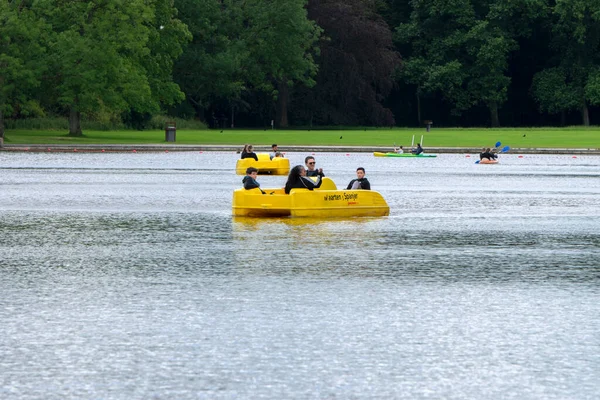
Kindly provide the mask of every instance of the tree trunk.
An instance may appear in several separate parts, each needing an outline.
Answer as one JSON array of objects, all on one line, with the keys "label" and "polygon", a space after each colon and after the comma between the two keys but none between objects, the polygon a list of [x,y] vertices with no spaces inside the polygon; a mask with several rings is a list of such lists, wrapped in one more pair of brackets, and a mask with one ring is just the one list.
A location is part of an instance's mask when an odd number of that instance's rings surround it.
[{"label": "tree trunk", "polygon": [[417,115],[418,121],[417,126],[419,127],[421,124],[421,108],[420,95],[418,89],[416,93],[417,103]]},{"label": "tree trunk", "polygon": [[586,126],[590,126],[589,114],[589,110],[588,109],[587,104],[584,103],[582,109],[582,113],[583,125]]},{"label": "tree trunk", "polygon": [[4,133],[5,129],[4,124],[4,119],[3,114],[1,108],[0,110],[0,148],[2,148],[4,143]]},{"label": "tree trunk", "polygon": [[81,124],[80,123],[81,121],[80,112],[76,110],[72,105],[70,109],[69,122],[69,135],[74,136],[82,136]]},{"label": "tree trunk", "polygon": [[231,128],[234,128],[234,106],[231,106]]},{"label": "tree trunk", "polygon": [[496,102],[493,102],[488,105],[490,111],[491,117],[491,123],[492,127],[500,127],[499,117],[498,112],[498,106]]},{"label": "tree trunk", "polygon": [[279,92],[277,102],[277,110],[276,123],[278,128],[287,128],[289,124],[288,123],[288,110],[287,110],[289,98],[289,88],[287,84],[287,80],[284,78],[278,82],[278,90]]}]

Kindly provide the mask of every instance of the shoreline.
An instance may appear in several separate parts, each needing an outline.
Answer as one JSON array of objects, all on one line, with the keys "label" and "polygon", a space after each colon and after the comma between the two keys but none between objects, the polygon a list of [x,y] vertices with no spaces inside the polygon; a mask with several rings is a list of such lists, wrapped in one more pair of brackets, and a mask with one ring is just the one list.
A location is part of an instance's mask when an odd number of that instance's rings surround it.
[{"label": "shoreline", "polygon": [[[91,144],[75,145],[53,144],[34,144],[30,145],[18,144],[5,144],[0,150],[6,152],[129,152],[198,152],[209,151],[240,152],[242,145],[191,145],[169,144]],[[298,145],[290,146],[280,145],[282,152],[331,152],[358,153],[391,152],[392,147],[370,146],[320,146]],[[511,148],[509,154],[544,154],[567,155],[600,155],[600,148]],[[479,154],[481,148],[463,147],[425,147],[426,153],[431,154]],[[263,153],[271,151],[271,146],[254,145],[254,151]]]}]

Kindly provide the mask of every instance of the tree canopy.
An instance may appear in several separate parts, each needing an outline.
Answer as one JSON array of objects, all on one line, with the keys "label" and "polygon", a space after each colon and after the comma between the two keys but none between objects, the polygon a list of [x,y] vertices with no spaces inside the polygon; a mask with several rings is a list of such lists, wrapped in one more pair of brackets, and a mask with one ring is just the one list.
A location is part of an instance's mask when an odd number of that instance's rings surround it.
[{"label": "tree canopy", "polygon": [[590,0],[410,0],[102,0],[80,1],[52,0],[0,1],[0,137],[4,133],[4,120],[56,115],[69,118],[71,135],[81,135],[81,118],[120,120],[135,126],[134,120],[160,114],[199,119],[214,127],[240,126],[265,127],[273,121],[278,127],[343,125],[412,126],[434,119],[437,126],[591,124],[600,120],[600,3]]}]

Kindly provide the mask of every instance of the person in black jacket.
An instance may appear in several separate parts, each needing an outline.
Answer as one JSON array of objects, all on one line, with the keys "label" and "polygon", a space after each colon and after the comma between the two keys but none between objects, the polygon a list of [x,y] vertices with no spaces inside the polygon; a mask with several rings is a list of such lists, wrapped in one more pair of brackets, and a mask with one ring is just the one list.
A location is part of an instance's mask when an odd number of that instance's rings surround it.
[{"label": "person in black jacket", "polygon": [[241,159],[249,158],[253,158],[257,161],[258,161],[258,157],[257,157],[256,153],[253,152],[253,146],[251,145],[245,145],[243,150],[242,151],[241,155]]},{"label": "person in black jacket", "polygon": [[264,195],[266,193],[260,189],[260,183],[256,180],[258,172],[258,169],[257,169],[253,167],[249,167],[246,171],[246,175],[243,179],[242,182],[244,186],[244,189],[248,190],[256,188],[259,188]]},{"label": "person in black jacket", "polygon": [[321,177],[319,175],[315,183],[312,179],[306,177],[306,169],[301,165],[297,165],[291,169],[289,174],[288,179],[285,185],[285,193],[289,194],[292,189],[297,188],[305,188],[309,190],[313,190],[320,187],[322,183]]},{"label": "person in black jacket", "polygon": [[421,155],[419,154],[423,153],[423,148],[422,148],[420,143],[417,143],[417,148],[412,150],[411,149],[411,153],[415,154],[416,155]]},{"label": "person in black jacket", "polygon": [[357,190],[355,189],[369,190],[371,189],[370,184],[370,183],[365,176],[365,170],[362,166],[356,169],[357,178],[352,180],[347,186],[347,190]]},{"label": "person in black jacket", "polygon": [[305,158],[306,172],[306,176],[316,176],[325,177],[324,173],[322,168],[316,169],[315,166],[316,162],[313,156],[308,156]]}]

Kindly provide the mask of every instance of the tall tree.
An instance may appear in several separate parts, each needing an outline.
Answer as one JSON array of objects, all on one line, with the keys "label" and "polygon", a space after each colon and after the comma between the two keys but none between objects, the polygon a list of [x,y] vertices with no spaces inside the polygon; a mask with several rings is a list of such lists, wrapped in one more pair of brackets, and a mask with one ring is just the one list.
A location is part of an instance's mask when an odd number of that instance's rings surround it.
[{"label": "tall tree", "polygon": [[40,40],[46,26],[43,21],[36,17],[24,2],[16,2],[0,1],[0,147],[4,138],[4,115],[10,115],[14,110],[16,106],[22,115],[26,115],[31,108],[39,108],[32,95],[30,90],[40,85],[41,75],[45,67],[44,54],[45,49]]},{"label": "tall tree", "polygon": [[402,77],[406,82],[416,85],[417,96],[427,93],[439,93],[453,106],[453,113],[459,114],[478,104],[483,104],[489,109],[492,126],[500,126],[498,109],[507,99],[507,92],[511,79],[507,74],[510,54],[517,49],[517,37],[530,34],[527,29],[521,27],[537,17],[536,10],[543,7],[545,0],[518,0],[508,3],[501,0],[458,0],[450,2],[441,0],[412,0],[413,10],[410,21],[398,26],[396,38],[401,44],[410,44],[411,48]]},{"label": "tall tree", "polygon": [[394,49],[391,32],[388,25],[378,12],[380,2],[373,0],[310,0],[308,9],[310,18],[323,28],[323,37],[320,43],[319,72],[316,79],[317,84],[312,90],[299,92],[295,101],[304,111],[298,118],[321,124],[338,124],[391,125],[395,123],[392,112],[381,104],[394,85],[393,73],[401,66],[401,55]]},{"label": "tall tree", "polygon": [[188,100],[200,111],[223,99],[233,105],[242,103],[243,94],[261,92],[269,94],[273,100],[277,100],[277,124],[282,127],[287,126],[287,93],[290,86],[296,84],[313,85],[316,65],[313,59],[314,45],[320,32],[315,23],[307,19],[304,0],[289,0],[284,2],[273,0],[249,0],[242,2],[231,0],[177,0],[177,4],[194,37],[176,67],[177,81],[181,83]]},{"label": "tall tree", "polygon": [[[82,135],[81,124],[81,114],[104,109],[116,113],[131,110],[150,113],[159,111],[159,98],[169,102],[177,99],[176,89],[166,82],[161,68],[168,67],[168,63],[160,62],[161,58],[169,59],[172,55],[155,53],[165,43],[180,43],[183,39],[161,41],[169,36],[158,32],[160,23],[167,28],[167,33],[181,36],[186,34],[180,27],[172,29],[172,19],[162,22],[155,12],[155,6],[167,4],[160,1],[130,0],[97,0],[85,2],[78,2],[63,0],[38,0],[35,4],[36,10],[49,21],[53,29],[50,39],[50,69],[46,89],[55,91],[57,103],[69,112],[69,135]],[[153,93],[153,86],[159,92]],[[150,71],[145,68],[149,64]]]},{"label": "tall tree", "polygon": [[541,109],[550,112],[563,112],[567,110],[577,108],[581,111],[582,123],[586,126],[590,125],[589,110],[589,104],[600,104],[598,81],[600,70],[600,3],[587,0],[557,0],[553,8],[552,41],[551,45],[555,52],[552,65],[536,75],[532,87],[534,95],[539,104]]}]

